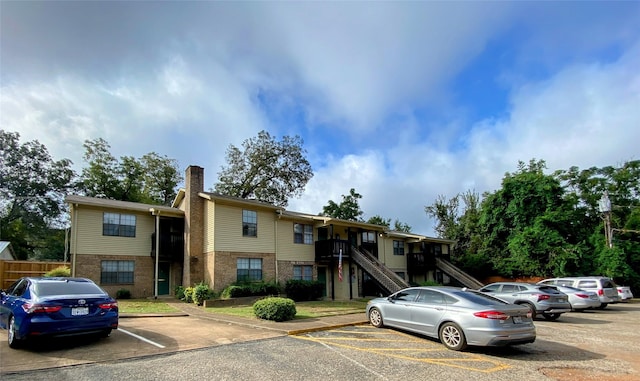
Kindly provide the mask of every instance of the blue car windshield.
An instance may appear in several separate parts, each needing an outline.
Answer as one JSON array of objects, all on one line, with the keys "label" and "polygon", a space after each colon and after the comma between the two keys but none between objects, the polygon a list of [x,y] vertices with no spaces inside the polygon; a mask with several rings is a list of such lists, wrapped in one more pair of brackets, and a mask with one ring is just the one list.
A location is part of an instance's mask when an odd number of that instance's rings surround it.
[{"label": "blue car windshield", "polygon": [[76,295],[99,294],[104,294],[104,292],[95,284],[87,282],[75,282],[71,281],[69,282],[63,281],[65,282],[44,282],[35,284],[35,294],[42,297],[44,296],[67,295]]}]

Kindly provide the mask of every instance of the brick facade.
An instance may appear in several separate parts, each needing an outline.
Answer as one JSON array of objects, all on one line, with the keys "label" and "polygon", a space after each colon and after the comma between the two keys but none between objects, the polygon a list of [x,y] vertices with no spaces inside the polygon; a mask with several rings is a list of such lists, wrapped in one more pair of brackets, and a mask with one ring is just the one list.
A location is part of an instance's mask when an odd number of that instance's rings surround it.
[{"label": "brick facade", "polygon": [[254,253],[228,252],[220,251],[205,254],[206,262],[205,266],[207,277],[207,282],[210,288],[217,292],[221,292],[224,288],[237,281],[237,258],[262,258],[262,277],[263,281],[275,281],[276,277],[275,254],[271,253]]},{"label": "brick facade", "polygon": [[192,285],[205,281],[205,260],[203,252],[204,242],[204,200],[200,198],[198,194],[204,190],[204,168],[195,166],[189,166],[186,171],[185,180],[186,185],[185,202],[185,229],[184,233],[185,251],[183,270],[183,281],[185,285]]},{"label": "brick facade", "polygon": [[[89,278],[99,285],[112,296],[115,297],[118,290],[125,289],[130,291],[133,298],[145,298],[154,296],[154,281],[155,263],[151,257],[112,255],[78,255],[76,258],[76,273],[83,277]],[[134,261],[135,265],[134,274],[134,284],[101,284],[101,260]]]}]

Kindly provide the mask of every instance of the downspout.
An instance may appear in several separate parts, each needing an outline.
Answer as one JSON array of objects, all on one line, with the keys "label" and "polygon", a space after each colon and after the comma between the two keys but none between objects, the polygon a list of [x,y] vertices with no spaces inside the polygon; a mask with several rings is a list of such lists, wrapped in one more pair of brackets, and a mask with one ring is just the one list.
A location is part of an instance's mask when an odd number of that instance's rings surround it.
[{"label": "downspout", "polygon": [[155,248],[156,246],[155,254],[154,287],[154,299],[158,299],[158,285],[159,271],[160,241],[160,237],[159,239],[160,233],[159,225],[160,217],[160,212],[153,209],[151,209],[152,214],[155,215]]},{"label": "downspout", "polygon": [[76,277],[76,271],[77,249],[78,244],[77,239],[77,210],[78,204],[74,204],[72,205],[73,209],[72,231],[74,246],[73,244],[72,261],[72,267],[71,272],[72,276]]},{"label": "downspout", "polygon": [[275,265],[275,275],[276,283],[279,283],[278,256],[278,220],[280,220],[282,216],[282,212],[281,210],[277,210],[278,217],[275,221],[274,226],[274,233],[275,239],[274,237]]}]

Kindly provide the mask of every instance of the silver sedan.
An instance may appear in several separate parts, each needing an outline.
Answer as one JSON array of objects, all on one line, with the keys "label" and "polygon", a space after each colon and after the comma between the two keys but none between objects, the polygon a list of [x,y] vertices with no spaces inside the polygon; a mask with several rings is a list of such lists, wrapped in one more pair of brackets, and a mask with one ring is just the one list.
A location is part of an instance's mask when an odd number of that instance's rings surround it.
[{"label": "silver sedan", "polygon": [[574,311],[582,311],[586,309],[590,309],[599,308],[601,304],[600,300],[596,292],[581,289],[569,286],[564,286],[554,285],[553,287],[566,294],[567,294],[569,303],[571,304],[571,309]]},{"label": "silver sedan", "polygon": [[368,320],[375,327],[387,326],[401,329],[439,339],[449,350],[464,350],[468,345],[477,346],[501,346],[515,344],[533,343],[537,337],[531,311],[526,307],[509,303],[479,292],[462,288],[440,286],[442,287],[413,287],[402,290],[385,298],[377,298],[369,301],[366,310]]}]

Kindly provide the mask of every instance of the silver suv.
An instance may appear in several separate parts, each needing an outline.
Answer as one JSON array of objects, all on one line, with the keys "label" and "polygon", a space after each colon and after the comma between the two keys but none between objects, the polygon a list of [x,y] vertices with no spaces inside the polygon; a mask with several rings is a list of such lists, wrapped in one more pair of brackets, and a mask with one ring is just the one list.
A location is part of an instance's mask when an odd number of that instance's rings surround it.
[{"label": "silver suv", "polygon": [[617,290],[617,286],[611,278],[599,276],[591,276],[587,277],[571,277],[553,278],[542,280],[537,284],[554,285],[569,286],[596,292],[601,302],[599,309],[604,309],[609,303],[618,303],[620,300]]},{"label": "silver suv", "polygon": [[528,306],[534,318],[537,314],[541,314],[547,320],[553,321],[558,319],[562,313],[571,312],[571,306],[568,300],[568,296],[551,286],[539,285],[527,283],[515,282],[496,282],[483,287],[479,291],[487,293],[511,303]]}]

